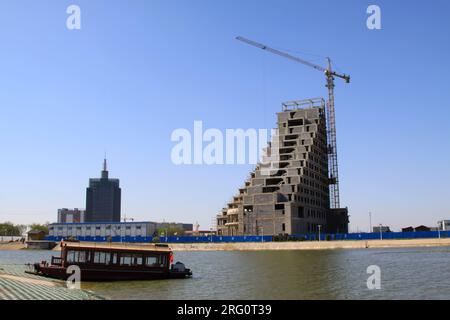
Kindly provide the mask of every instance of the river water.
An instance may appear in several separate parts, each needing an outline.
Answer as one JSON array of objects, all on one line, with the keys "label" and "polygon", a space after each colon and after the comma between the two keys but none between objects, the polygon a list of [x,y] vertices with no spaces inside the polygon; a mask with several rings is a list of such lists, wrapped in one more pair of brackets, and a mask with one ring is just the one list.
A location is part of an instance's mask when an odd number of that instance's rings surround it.
[{"label": "river water", "polygon": [[[194,271],[193,279],[99,283],[83,283],[81,287],[111,299],[333,299],[450,299],[450,247],[435,248],[381,249],[368,249],[313,251],[274,251],[252,252],[175,252],[175,261],[181,261]],[[0,264],[17,264],[40,261],[58,253],[47,251],[0,251]],[[381,271],[381,289],[369,290],[367,286],[368,273],[367,268],[372,265],[378,266]]]}]

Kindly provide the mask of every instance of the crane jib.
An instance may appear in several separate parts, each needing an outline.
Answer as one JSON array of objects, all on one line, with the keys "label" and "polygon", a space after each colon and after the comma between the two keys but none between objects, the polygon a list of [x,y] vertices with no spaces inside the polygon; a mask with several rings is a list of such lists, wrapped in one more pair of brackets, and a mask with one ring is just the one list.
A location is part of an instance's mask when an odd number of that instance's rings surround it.
[{"label": "crane jib", "polygon": [[343,74],[339,74],[333,71],[331,65],[331,59],[327,58],[329,67],[325,68],[289,54],[241,37],[237,37],[236,39],[259,48],[297,62],[311,67],[324,73],[327,79],[328,97],[328,101],[326,109],[327,117],[326,115],[327,129],[327,138],[329,145],[328,163],[330,180],[329,184],[330,198],[330,208],[335,209],[340,208],[339,183],[338,168],[337,153],[335,107],[334,102],[334,78],[335,76],[345,80],[346,84],[350,82],[350,76]]}]

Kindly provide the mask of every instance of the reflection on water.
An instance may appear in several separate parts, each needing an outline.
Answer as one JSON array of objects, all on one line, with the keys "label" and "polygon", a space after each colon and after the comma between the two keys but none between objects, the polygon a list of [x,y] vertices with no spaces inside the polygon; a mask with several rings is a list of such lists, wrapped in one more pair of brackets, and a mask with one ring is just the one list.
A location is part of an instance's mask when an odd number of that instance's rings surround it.
[{"label": "reflection on water", "polygon": [[[181,261],[194,271],[193,279],[99,283],[83,283],[82,287],[113,299],[450,299],[450,248],[417,248],[413,249],[371,249],[349,250],[309,251],[222,252],[175,252],[175,261]],[[43,251],[39,252],[21,251],[0,251],[0,263],[21,263],[38,261],[49,257],[51,253]],[[381,290],[367,290],[366,282],[369,275],[365,271],[369,265],[378,265],[381,269]]]}]

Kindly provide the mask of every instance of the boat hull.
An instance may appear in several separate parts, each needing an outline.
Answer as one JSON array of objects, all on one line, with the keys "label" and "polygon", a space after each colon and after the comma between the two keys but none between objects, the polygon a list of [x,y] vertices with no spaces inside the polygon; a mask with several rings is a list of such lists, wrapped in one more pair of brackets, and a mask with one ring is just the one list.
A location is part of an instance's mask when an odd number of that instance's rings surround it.
[{"label": "boat hull", "polygon": [[[95,269],[87,269],[80,267],[80,277],[81,281],[122,281],[145,280],[174,279],[180,279],[187,278],[192,276],[192,272],[188,269],[184,271],[162,270],[144,270],[140,271],[136,270],[117,270]],[[33,273],[46,277],[63,280],[66,280],[72,275],[67,273],[67,268],[64,267],[39,265],[39,267],[35,266],[35,272]]]}]

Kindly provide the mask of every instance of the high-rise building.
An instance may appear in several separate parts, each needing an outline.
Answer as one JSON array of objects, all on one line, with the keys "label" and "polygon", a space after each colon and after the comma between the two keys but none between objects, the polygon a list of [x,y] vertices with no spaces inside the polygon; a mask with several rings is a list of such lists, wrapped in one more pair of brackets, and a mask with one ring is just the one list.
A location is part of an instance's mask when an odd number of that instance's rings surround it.
[{"label": "high-rise building", "polygon": [[328,165],[328,151],[325,103],[323,99],[310,99],[308,100],[296,101],[283,104],[283,111],[277,114],[278,120],[278,127],[277,134],[273,135],[262,161],[250,175],[238,192],[217,217],[217,230],[219,235],[267,235],[315,233],[320,231],[331,233],[348,233],[348,212],[346,208],[330,209],[330,194],[329,187],[332,182],[329,176]]},{"label": "high-rise building", "polygon": [[85,222],[121,222],[121,190],[119,184],[119,179],[109,179],[107,168],[107,161],[105,158],[103,166],[103,169],[101,173],[101,178],[90,179],[86,194],[86,207]]}]

